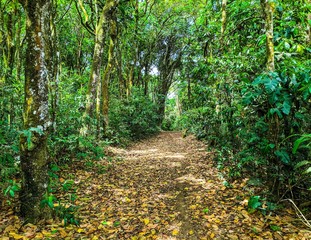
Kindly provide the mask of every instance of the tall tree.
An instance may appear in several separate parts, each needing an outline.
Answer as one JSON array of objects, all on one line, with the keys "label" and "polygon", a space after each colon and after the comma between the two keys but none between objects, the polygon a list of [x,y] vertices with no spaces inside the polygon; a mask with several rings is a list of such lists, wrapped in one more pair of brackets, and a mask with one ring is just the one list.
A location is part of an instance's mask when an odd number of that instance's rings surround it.
[{"label": "tall tree", "polygon": [[36,223],[45,216],[47,212],[43,210],[40,203],[44,195],[46,194],[49,181],[48,174],[48,164],[47,147],[48,129],[51,124],[49,120],[48,91],[48,74],[47,65],[45,61],[46,45],[45,39],[50,17],[50,0],[19,0],[25,10],[27,17],[26,35],[27,43],[25,70],[25,85],[24,122],[24,131],[20,138],[21,167],[22,173],[22,188],[20,193],[21,209],[21,215],[25,218],[26,222]]},{"label": "tall tree", "polygon": [[114,53],[115,45],[117,37],[117,30],[116,11],[115,11],[117,6],[118,6],[119,1],[111,0],[106,3],[110,7],[109,16],[106,16],[107,19],[109,19],[109,40],[108,59],[106,67],[103,75],[102,84],[102,98],[103,104],[102,108],[103,122],[103,127],[104,131],[106,130],[109,125],[109,118],[108,114],[109,110],[109,88],[110,74],[113,66],[114,60]]},{"label": "tall tree", "polygon": [[[90,124],[88,120],[95,116],[94,110],[96,105],[96,111],[97,121],[99,121],[99,110],[100,103],[99,99],[100,93],[100,86],[101,80],[100,76],[103,50],[104,45],[105,33],[104,29],[105,27],[105,16],[108,8],[103,7],[101,14],[96,24],[95,31],[95,42],[93,54],[92,66],[90,74],[86,96],[86,106],[84,114],[84,127],[79,131],[83,135],[87,135],[90,129]],[[88,16],[84,8],[83,11],[87,17]],[[84,7],[80,1],[79,1],[81,7]],[[96,99],[96,101],[93,100]],[[99,125],[99,123],[96,124]]]},{"label": "tall tree", "polygon": [[[104,83],[105,85],[109,81],[110,67],[112,59],[112,55],[108,61],[108,63],[105,72],[103,81],[101,81],[101,68],[103,51],[106,34],[106,30],[108,23],[114,14],[118,1],[108,0],[103,7],[99,18],[96,25],[95,32],[95,43],[93,57],[92,67],[88,85],[88,89],[86,97],[86,109],[84,115],[84,119],[91,119],[94,115],[94,109],[96,109],[97,129],[97,135],[99,135],[100,125],[100,95],[105,96],[109,96],[105,89]],[[90,127],[87,123],[83,128],[81,132],[84,136],[88,132]],[[114,43],[113,46],[114,49]],[[104,107],[101,108],[104,109]]]},{"label": "tall tree", "polygon": [[225,28],[226,28],[227,16],[226,8],[227,6],[227,0],[222,0],[222,8],[221,13],[222,11],[222,16],[221,23],[222,21],[221,30],[221,44],[223,45],[224,38]]},{"label": "tall tree", "polygon": [[261,0],[261,5],[265,21],[266,44],[266,67],[267,71],[273,71],[275,70],[274,57],[274,51],[273,32],[273,18],[274,8],[274,4],[272,1],[266,0]]}]

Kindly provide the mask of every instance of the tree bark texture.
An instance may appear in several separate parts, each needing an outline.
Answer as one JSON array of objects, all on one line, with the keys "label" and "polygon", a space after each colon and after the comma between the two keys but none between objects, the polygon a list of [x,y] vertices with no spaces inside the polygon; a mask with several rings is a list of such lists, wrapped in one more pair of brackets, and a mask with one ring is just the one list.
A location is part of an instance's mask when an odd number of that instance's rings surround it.
[{"label": "tree bark texture", "polygon": [[112,11],[110,11],[109,22],[109,27],[110,29],[109,40],[108,59],[106,67],[103,75],[102,84],[102,100],[103,104],[102,108],[103,122],[104,131],[106,130],[109,125],[109,115],[108,117],[109,109],[109,88],[110,74],[113,66],[114,60],[114,54],[115,44],[117,37],[117,30],[115,13],[115,9],[117,6],[118,2],[113,0],[107,2],[107,4],[110,2],[114,3],[111,6]]},{"label": "tree bark texture", "polygon": [[273,3],[268,0],[261,0],[261,5],[265,21],[266,44],[266,67],[267,71],[271,71],[271,72],[275,70],[274,57],[274,51],[273,32],[273,19],[274,7],[274,3]]},{"label": "tree bark texture", "polygon": [[227,4],[227,0],[222,0],[222,16],[221,23],[222,21],[221,30],[221,44],[223,45],[224,38],[225,28],[226,30],[227,18],[227,14],[226,10]]},{"label": "tree bark texture", "polygon": [[104,13],[103,13],[100,18],[98,22],[96,27],[95,44],[94,49],[92,66],[91,73],[88,85],[88,91],[86,97],[86,115],[90,118],[94,116],[95,101],[94,100],[96,96],[97,86],[100,82],[100,71],[102,59],[103,49],[105,36],[104,31]]},{"label": "tree bark texture", "polygon": [[[86,109],[84,115],[84,121],[85,126],[80,131],[82,135],[87,135],[90,129],[90,123],[87,122],[96,115],[97,122],[97,134],[99,134],[100,118],[100,102],[101,90],[101,78],[101,69],[103,50],[105,37],[106,37],[105,33],[105,29],[108,22],[110,12],[117,6],[117,1],[108,0],[104,6],[101,13],[100,17],[96,26],[95,35],[95,44],[94,49],[92,66],[91,73],[88,85],[88,89],[86,97]],[[94,109],[96,109],[96,114],[94,114]]]},{"label": "tree bark texture", "polygon": [[[308,25],[307,32],[307,44],[310,44],[311,42],[311,29],[310,25]],[[308,14],[308,21],[311,22],[311,14]]]},{"label": "tree bark texture", "polygon": [[45,43],[44,38],[47,31],[46,27],[49,20],[50,0],[21,0],[27,16],[26,37],[27,44],[25,70],[25,91],[24,116],[24,132],[20,137],[21,166],[22,176],[22,188],[20,193],[21,209],[21,216],[24,217],[26,222],[36,223],[41,219],[47,216],[48,208],[43,209],[40,205],[43,198],[47,191],[49,181],[48,174],[48,166],[47,145],[48,129],[51,124],[49,120],[48,91],[48,72],[45,60]]},{"label": "tree bark texture", "polygon": [[49,76],[49,83],[50,103],[50,107],[52,127],[53,132],[56,132],[57,126],[56,120],[57,121],[58,104],[59,92],[58,94],[59,86],[59,74],[60,54],[58,46],[58,38],[56,29],[56,25],[55,21],[57,13],[56,11],[56,7],[51,4],[50,7],[50,17],[48,25],[46,28],[48,36],[45,38],[46,44],[46,62],[48,70]]}]

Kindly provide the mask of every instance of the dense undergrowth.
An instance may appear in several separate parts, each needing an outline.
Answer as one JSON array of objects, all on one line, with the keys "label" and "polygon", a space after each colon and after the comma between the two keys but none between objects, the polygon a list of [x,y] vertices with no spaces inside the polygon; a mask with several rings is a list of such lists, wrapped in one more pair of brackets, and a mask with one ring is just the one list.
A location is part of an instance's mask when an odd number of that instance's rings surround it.
[{"label": "dense undergrowth", "polygon": [[[200,139],[209,143],[210,148],[217,152],[215,164],[232,179],[248,176],[252,181],[261,186],[264,192],[258,192],[257,194],[266,196],[274,201],[278,201],[289,198],[300,204],[301,208],[310,213],[311,175],[311,141],[310,136],[311,128],[310,121],[311,117],[310,98],[311,94],[310,59],[289,58],[279,59],[276,72],[266,73],[250,65],[257,73],[250,75],[242,71],[237,73],[235,69],[230,69],[231,62],[223,63],[231,72],[219,72],[217,79],[210,79],[213,83],[208,83],[200,81],[193,83],[191,91],[191,99],[187,95],[187,86],[181,85],[179,95],[183,108],[179,113],[179,117],[172,118],[172,112],[176,111],[176,106],[170,106],[165,123],[166,128],[183,130],[187,133],[193,133]],[[203,67],[200,71],[203,76],[208,76],[211,72],[215,72],[219,62],[217,60],[209,67]],[[310,55],[310,49],[306,49],[306,55]]]},{"label": "dense undergrowth", "polygon": [[[114,145],[125,146],[131,142],[145,138],[159,131],[157,111],[156,105],[147,97],[142,94],[138,90],[128,98],[122,99],[112,96],[110,106],[110,124],[105,134],[99,138],[92,134],[82,136],[79,131],[83,125],[83,115],[85,99],[82,97],[85,93],[86,88],[82,88],[78,83],[71,79],[78,77],[75,74],[71,75],[65,74],[60,85],[60,91],[67,93],[61,95],[56,113],[57,117],[56,128],[51,128],[48,141],[50,186],[45,197],[42,201],[43,206],[49,207],[53,209],[53,214],[64,220],[65,225],[69,223],[78,224],[75,214],[77,207],[73,203],[76,197],[74,191],[74,176],[67,179],[59,179],[59,172],[68,168],[73,165],[79,165],[87,171],[93,171],[99,174],[106,173],[109,169],[111,158],[104,153],[108,145]],[[19,153],[19,137],[22,131],[22,124],[20,118],[16,118],[14,124],[8,125],[4,123],[0,125],[0,190],[2,193],[0,199],[10,204],[16,200],[21,185]],[[87,83],[81,76],[79,80],[82,85]],[[107,164],[97,164],[98,160],[105,160]],[[96,119],[89,120],[96,125]],[[79,96],[75,95],[78,91]]]}]

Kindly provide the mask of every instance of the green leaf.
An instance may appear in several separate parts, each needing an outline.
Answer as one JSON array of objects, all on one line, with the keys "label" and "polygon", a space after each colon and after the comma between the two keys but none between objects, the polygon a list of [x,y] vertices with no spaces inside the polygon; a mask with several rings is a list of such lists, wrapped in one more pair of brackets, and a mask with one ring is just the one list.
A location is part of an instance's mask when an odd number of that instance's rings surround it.
[{"label": "green leaf", "polygon": [[272,115],[276,113],[278,116],[278,117],[282,118],[282,114],[278,108],[271,108],[269,111],[270,114]]},{"label": "green leaf", "polygon": [[12,188],[13,191],[19,191],[20,189],[21,188],[17,185],[13,185]]},{"label": "green leaf", "polygon": [[303,135],[298,139],[295,141],[294,146],[292,151],[294,155],[297,151],[297,150],[301,144],[301,143],[306,142],[310,142],[311,144],[311,134],[305,134]]},{"label": "green leaf", "polygon": [[309,164],[311,164],[311,162],[306,160],[304,161],[302,161],[296,164],[294,168],[296,171],[296,169],[306,165]]},{"label": "green leaf", "polygon": [[118,227],[121,223],[118,221],[116,221],[113,223],[114,227]]},{"label": "green leaf", "polygon": [[289,50],[290,48],[290,44],[286,42],[284,42],[284,46],[286,50]]},{"label": "green leaf", "polygon": [[291,107],[290,103],[288,101],[284,101],[283,103],[282,112],[287,115],[290,113]]},{"label": "green leaf", "polygon": [[281,229],[279,226],[275,225],[270,225],[271,230],[276,231],[280,231]]},{"label": "green leaf", "polygon": [[290,158],[288,154],[285,150],[278,150],[274,152],[276,156],[278,156],[283,163],[285,164],[289,164],[290,162]]},{"label": "green leaf", "polygon": [[13,189],[11,188],[9,192],[10,196],[13,197],[15,196],[15,193]]},{"label": "green leaf", "polygon": [[263,204],[259,201],[260,197],[261,196],[251,196],[250,200],[249,198],[248,206],[248,210],[249,212],[253,212]]},{"label": "green leaf", "polygon": [[54,208],[54,205],[52,201],[47,201],[47,205],[52,209]]},{"label": "green leaf", "polygon": [[310,167],[305,171],[302,173],[307,174],[311,173],[311,167]]}]

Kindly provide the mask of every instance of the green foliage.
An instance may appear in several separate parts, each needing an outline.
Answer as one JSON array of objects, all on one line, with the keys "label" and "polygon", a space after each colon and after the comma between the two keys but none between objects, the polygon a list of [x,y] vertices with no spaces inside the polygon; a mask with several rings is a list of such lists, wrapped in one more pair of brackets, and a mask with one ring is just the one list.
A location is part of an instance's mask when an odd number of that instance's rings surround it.
[{"label": "green foliage", "polygon": [[311,148],[311,134],[303,134],[300,138],[295,141],[294,146],[292,151],[294,155],[297,152],[298,148],[305,148],[310,150]]},{"label": "green foliage", "polygon": [[79,225],[79,221],[76,216],[77,211],[78,207],[70,203],[63,203],[60,201],[58,201],[56,197],[52,194],[47,194],[43,200],[41,202],[41,207],[43,208],[47,206],[48,207],[54,212],[55,216],[63,220],[64,222],[65,227],[69,224]]},{"label": "green foliage", "polygon": [[112,140],[112,142],[117,143],[125,143],[129,140],[136,140],[147,137],[159,131],[158,122],[157,109],[154,103],[146,96],[138,92],[132,95],[129,99],[119,100],[115,99],[111,102],[110,121],[110,126],[108,138]]},{"label": "green foliage", "polygon": [[281,231],[281,228],[279,226],[275,225],[270,225],[270,229],[274,231]]},{"label": "green foliage", "polygon": [[33,133],[38,133],[39,135],[43,135],[43,130],[41,126],[41,128],[37,127],[35,128],[34,127],[21,131],[20,132],[20,133],[22,137],[26,137],[27,143],[27,147],[30,152],[35,146],[32,141]]},{"label": "green foliage", "polygon": [[[302,173],[304,175],[305,175],[309,176],[309,180],[311,180],[311,162],[309,159],[310,159],[311,149],[311,134],[304,134],[294,142],[293,153],[293,154],[297,154],[298,152],[296,151],[300,150],[304,150],[308,151],[308,155],[307,155],[309,158],[308,160],[299,161],[295,166],[295,170]],[[311,190],[311,186],[310,185],[309,190]]]},{"label": "green foliage", "polygon": [[[14,129],[8,128],[0,123],[0,191],[3,192],[4,196],[8,198],[14,198],[16,194],[20,189],[20,185],[16,177],[19,172],[19,157],[18,155],[19,149],[17,144],[18,134]],[[10,203],[10,200],[7,201]]]},{"label": "green foliage", "polygon": [[4,191],[4,195],[7,196],[14,198],[15,197],[15,193],[19,191],[20,189],[20,184],[18,183],[14,180],[9,180],[9,184],[5,190]]},{"label": "green foliage", "polygon": [[[191,55],[184,59],[183,63],[186,69],[180,75],[181,80],[178,87],[178,97],[181,103],[182,111],[181,115],[174,124],[179,128],[195,134],[198,138],[208,142],[210,146],[217,148],[216,165],[233,178],[249,175],[259,178],[268,186],[274,197],[281,197],[282,193],[289,194],[288,185],[292,186],[290,193],[299,199],[308,197],[301,189],[310,188],[310,179],[305,180],[307,175],[302,173],[308,171],[310,156],[308,134],[311,128],[310,122],[311,116],[310,101],[311,91],[310,52],[305,40],[306,34],[305,29],[298,26],[306,26],[306,3],[295,7],[286,2],[277,2],[276,7],[274,27],[275,59],[275,72],[264,72],[266,45],[266,40],[261,31],[262,27],[262,17],[259,4],[242,1],[236,1],[227,6],[227,22],[223,40],[216,30],[221,28],[219,9],[209,2],[207,8],[215,10],[211,12],[200,10],[205,14],[199,14],[192,32],[196,36]],[[305,137],[296,139],[297,134]],[[204,51],[204,59],[200,51]]]},{"label": "green foliage", "polygon": [[[79,225],[79,221],[76,216],[78,208],[74,203],[76,199],[76,192],[74,180],[72,178],[66,179],[61,180],[58,175],[61,169],[56,163],[51,164],[49,169],[50,183],[48,190],[44,197],[41,201],[41,208],[47,207],[51,209],[55,217],[57,217],[63,220],[65,226],[72,224]],[[56,193],[59,197],[59,200],[56,196]]]},{"label": "green foliage", "polygon": [[265,215],[270,212],[274,211],[280,207],[276,204],[268,201],[260,196],[251,196],[248,202],[248,212],[253,213],[257,210],[261,210],[259,211],[264,215]]},{"label": "green foliage", "polygon": [[260,196],[251,196],[248,202],[248,210],[251,214],[252,213],[257,209],[262,206],[262,203],[260,201]]}]

